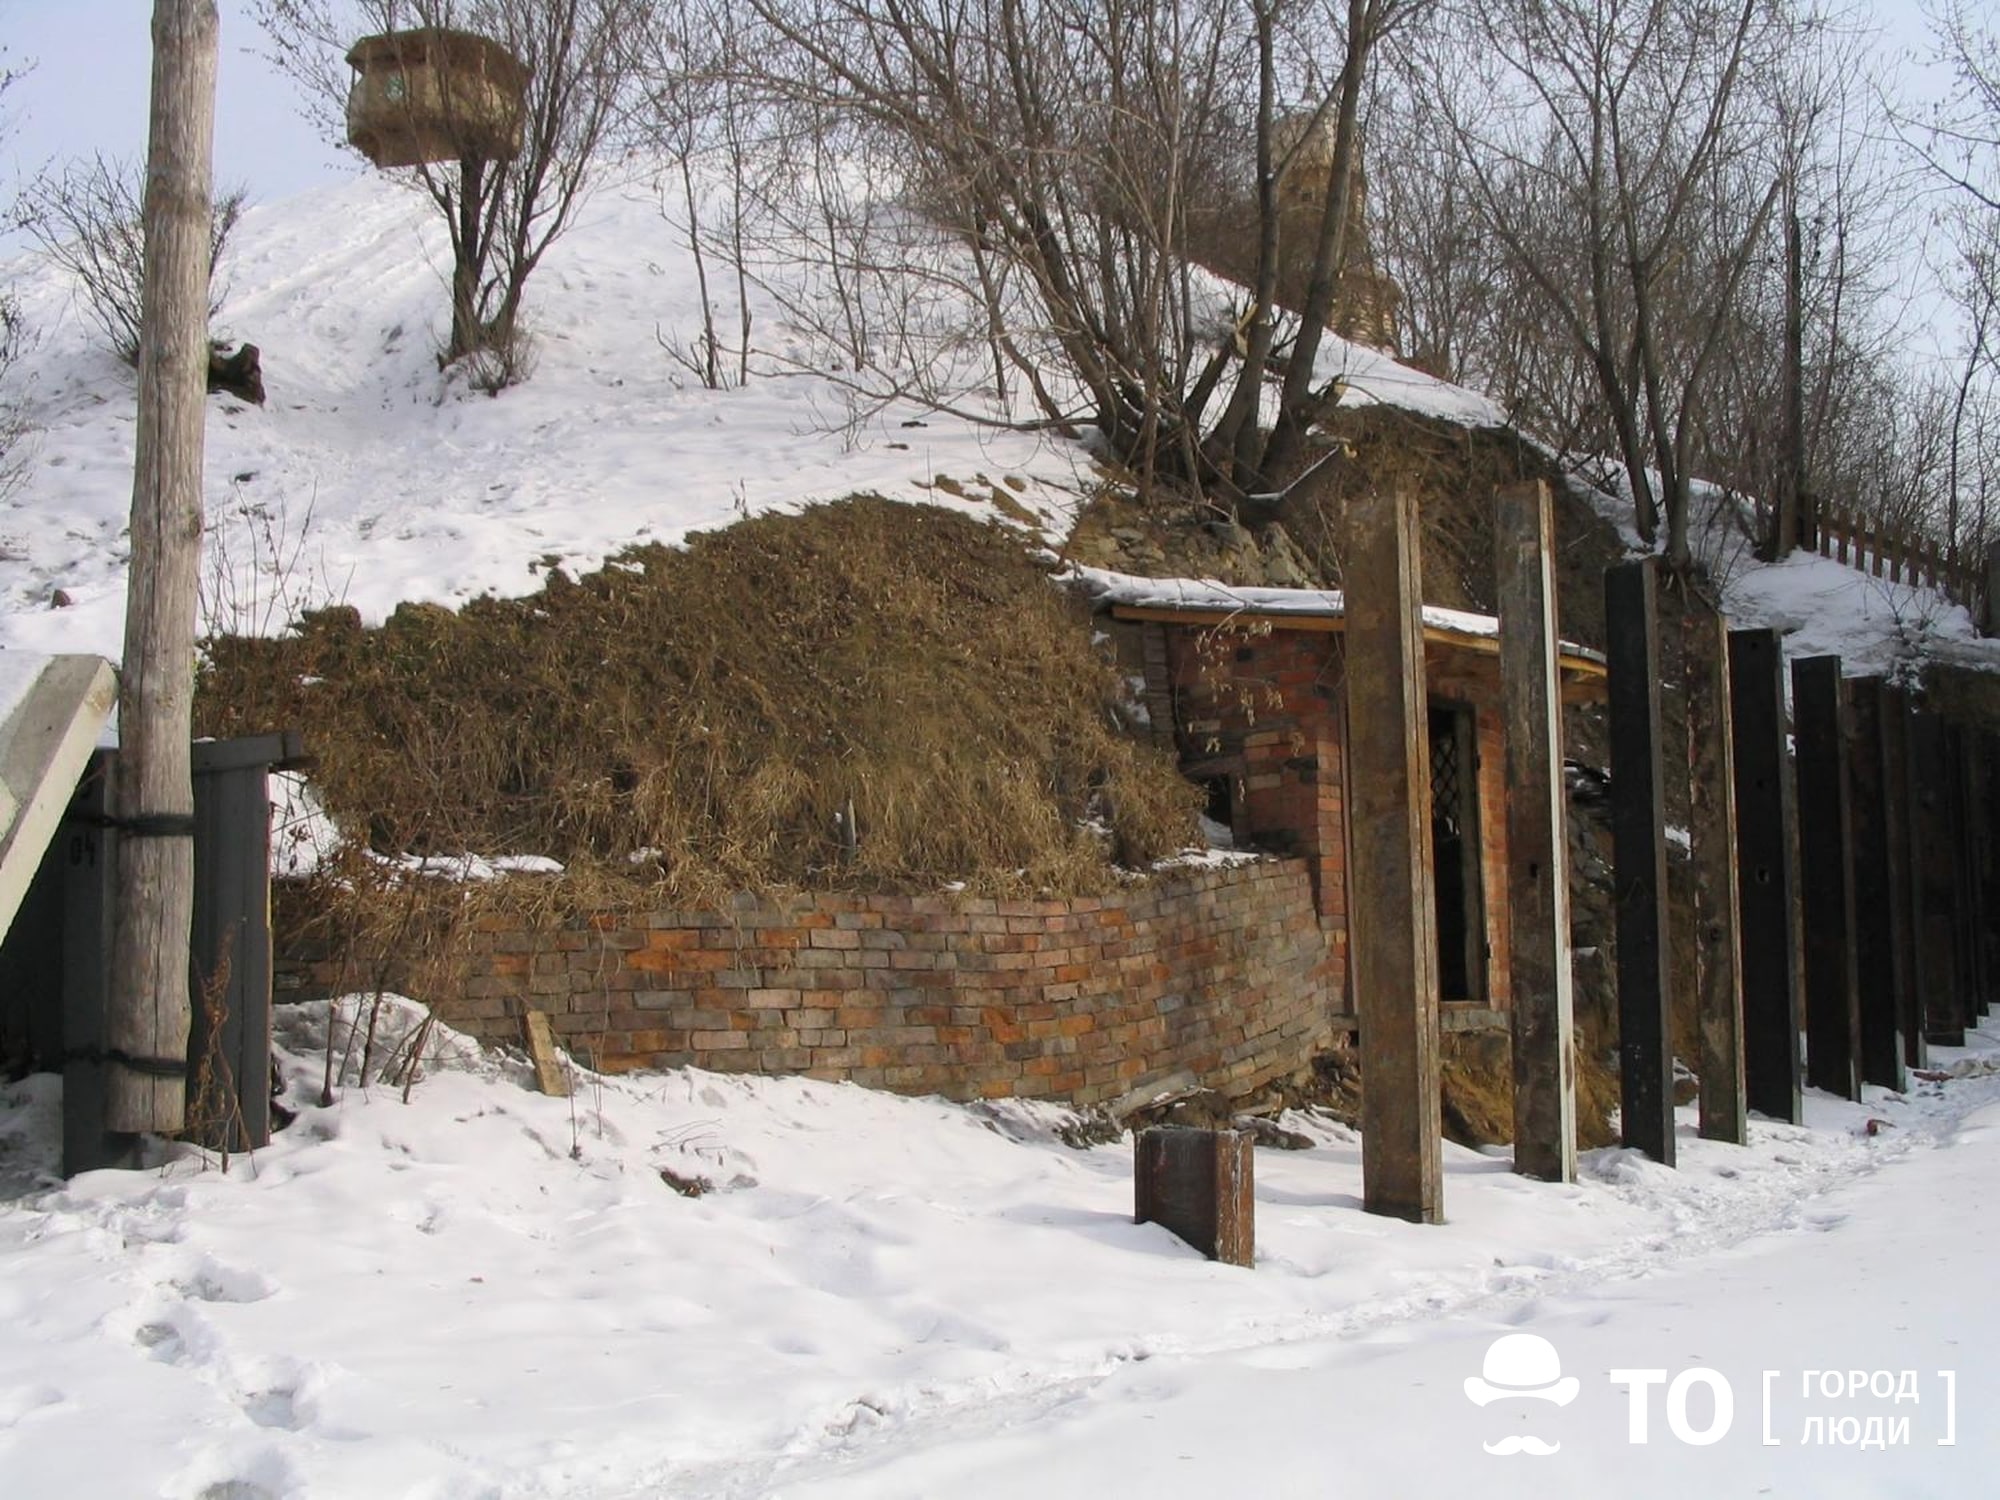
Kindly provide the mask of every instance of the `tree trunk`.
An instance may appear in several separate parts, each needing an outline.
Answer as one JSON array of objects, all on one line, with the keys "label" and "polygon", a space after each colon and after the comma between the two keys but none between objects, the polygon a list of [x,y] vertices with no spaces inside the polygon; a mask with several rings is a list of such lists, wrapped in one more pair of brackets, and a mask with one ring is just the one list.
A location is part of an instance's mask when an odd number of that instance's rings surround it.
[{"label": "tree trunk", "polygon": [[479,292],[486,251],[485,202],[488,190],[485,179],[486,163],[476,156],[467,156],[459,164],[459,189],[456,206],[458,221],[453,231],[452,320],[446,359],[447,364],[481,348],[484,338],[479,315]]},{"label": "tree trunk", "polygon": [[202,474],[207,363],[207,306],[214,94],[218,38],[216,0],[156,0],[152,25],[154,50],[134,482],[114,813],[121,825],[107,1037],[106,1129],[123,1132],[175,1131],[183,1126],[190,1003],[189,948],[193,898],[193,807],[190,756],[196,601],[203,517]]},{"label": "tree trunk", "polygon": [[1781,448],[1771,528],[1763,549],[1765,561],[1778,561],[1802,542],[1802,503],[1804,479],[1802,256],[1801,227],[1795,205],[1786,215],[1786,260],[1781,405]]}]

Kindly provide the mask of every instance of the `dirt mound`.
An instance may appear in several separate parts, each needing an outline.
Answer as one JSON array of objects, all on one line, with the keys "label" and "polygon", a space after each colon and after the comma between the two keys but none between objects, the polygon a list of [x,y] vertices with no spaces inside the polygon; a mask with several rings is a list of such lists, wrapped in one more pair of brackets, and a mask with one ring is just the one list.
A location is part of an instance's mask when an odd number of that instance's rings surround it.
[{"label": "dirt mound", "polygon": [[1332,587],[1340,585],[1338,531],[1346,492],[1355,484],[1411,486],[1419,498],[1424,598],[1433,604],[1491,614],[1496,607],[1491,497],[1497,486],[1529,479],[1544,479],[1554,493],[1560,628],[1567,639],[1598,648],[1603,644],[1602,570],[1623,556],[1622,542],[1581,490],[1571,485],[1551,458],[1508,429],[1474,428],[1384,405],[1336,411],[1323,426],[1346,460],[1311,469],[1326,450],[1312,456],[1279,502],[1232,518],[1196,498],[1159,494],[1142,502],[1109,485],[1086,506],[1065,549],[1078,562],[1149,576],[1194,576],[1241,586]]},{"label": "dirt mound", "polygon": [[1092,643],[1087,621],[1015,532],[939,510],[861,498],[694,537],[684,549],[640,546],[577,578],[555,569],[535,596],[474,601],[460,610],[409,604],[371,630],[350,609],[315,612],[285,639],[222,638],[209,643],[196,701],[201,733],[223,735],[284,725],[304,732],[320,797],[337,822],[381,853],[538,854],[641,876],[660,895],[695,900],[780,884],[913,889],[962,878],[986,888],[1078,891],[1107,883],[1114,863],[1139,864],[1192,842],[1196,795],[1166,758],[1119,733],[1117,676]]}]

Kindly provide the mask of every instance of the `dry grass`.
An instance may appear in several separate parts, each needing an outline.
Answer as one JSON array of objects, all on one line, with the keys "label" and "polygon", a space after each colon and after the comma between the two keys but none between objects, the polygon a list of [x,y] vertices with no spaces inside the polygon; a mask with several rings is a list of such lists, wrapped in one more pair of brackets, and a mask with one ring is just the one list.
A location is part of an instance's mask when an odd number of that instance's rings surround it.
[{"label": "dry grass", "polygon": [[[283,640],[223,638],[210,642],[196,703],[201,732],[220,735],[295,726],[305,734],[318,793],[337,821],[380,853],[534,853],[643,879],[657,898],[712,901],[724,891],[784,886],[920,889],[958,878],[986,888],[1069,892],[1102,887],[1114,863],[1146,862],[1191,841],[1196,795],[1165,757],[1120,737],[1111,714],[1119,684],[1080,614],[1013,533],[946,512],[862,498],[696,537],[682,550],[642,546],[579,578],[554,569],[538,595],[478,600],[458,611],[408,604],[374,630],[343,609],[311,614]],[[844,848],[837,819],[851,801],[859,839]]]}]

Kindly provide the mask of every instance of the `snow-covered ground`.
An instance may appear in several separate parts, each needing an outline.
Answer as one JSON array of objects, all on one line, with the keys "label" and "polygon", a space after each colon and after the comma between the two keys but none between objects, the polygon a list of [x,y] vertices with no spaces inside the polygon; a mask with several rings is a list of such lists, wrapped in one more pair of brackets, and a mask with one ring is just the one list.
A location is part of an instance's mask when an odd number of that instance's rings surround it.
[{"label": "snow-covered ground", "polygon": [[[799,1080],[748,1080],[691,1072],[580,1081],[574,1100],[545,1098],[453,1037],[413,1089],[347,1086],[321,1108],[325,1009],[284,1009],[279,1023],[294,1123],[254,1157],[220,1165],[180,1148],[151,1170],[54,1179],[58,1084],[38,1076],[0,1091],[0,1470],[7,1496],[451,1497],[1430,1494],[1445,1477],[1549,1494],[1990,1494],[2000,1327],[1983,1264],[2000,1219],[2000,1036],[1942,1058],[1959,1076],[1854,1105],[1813,1097],[1806,1127],[1756,1123],[1747,1148],[1701,1143],[1684,1122],[1678,1171],[1615,1149],[1589,1153],[1574,1187],[1515,1178],[1504,1156],[1447,1148],[1446,1225],[1419,1227],[1363,1214],[1357,1137],[1318,1116],[1287,1115],[1313,1148],[1257,1153],[1257,1267],[1213,1265],[1157,1227],[1133,1224],[1129,1143],[1078,1150],[1057,1141],[1050,1107],[951,1105]],[[1734,1390],[1734,1425],[1710,1447],[1684,1447],[1668,1429],[1664,1388],[1651,1391],[1652,1443],[1633,1447],[1611,1369],[1715,1369]],[[1495,1335],[1526,1330],[1548,1337],[1582,1393],[1572,1406],[1473,1405],[1461,1390]],[[1920,1405],[1798,1396],[1806,1369],[1916,1370]],[[1909,1444],[1882,1453],[1801,1445],[1810,1416],[1911,1417]],[[1549,1458],[1484,1452],[1533,1414],[1562,1449]],[[1782,1371],[1771,1415],[1784,1446],[1762,1443],[1762,1371]],[[1941,1448],[1946,1408],[1938,1370],[1957,1372],[1957,1445]],[[713,1185],[694,1199],[672,1190],[661,1169]]]}]

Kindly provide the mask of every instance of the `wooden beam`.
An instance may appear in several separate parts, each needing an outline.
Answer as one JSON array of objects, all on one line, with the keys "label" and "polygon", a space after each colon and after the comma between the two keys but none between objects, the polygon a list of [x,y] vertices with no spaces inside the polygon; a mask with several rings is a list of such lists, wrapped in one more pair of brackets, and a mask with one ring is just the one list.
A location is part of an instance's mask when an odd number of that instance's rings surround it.
[{"label": "wooden beam", "polygon": [[1958,991],[1960,976],[1956,960],[1957,898],[1955,842],[1951,821],[1950,770],[1944,722],[1933,712],[1921,709],[1912,715],[1909,726],[1909,787],[1915,894],[1913,904],[1917,986],[1924,1012],[1924,1032],[1928,1043],[1961,1047],[1964,1043],[1964,1024]]},{"label": "wooden beam", "polygon": [[1860,1080],[1900,1091],[1904,1086],[1903,1043],[1900,1026],[1905,1003],[1899,987],[1897,911],[1892,885],[1897,870],[1892,857],[1894,819],[1890,805],[1885,716],[1889,711],[1886,685],[1880,677],[1867,677],[1849,682],[1848,766],[1853,842],[1856,982],[1860,1027]]},{"label": "wooden beam", "polygon": [[1687,754],[1700,1046],[1700,1135],[1741,1145],[1745,1139],[1747,1108],[1743,1048],[1743,1001],[1740,969],[1739,888],[1727,628],[1720,611],[1690,591],[1683,623],[1687,708]]},{"label": "wooden beam", "polygon": [[1432,1224],[1443,1220],[1438,1012],[1426,693],[1421,629],[1417,516],[1413,491],[1364,486],[1347,500],[1341,561],[1347,589],[1345,677],[1349,814],[1350,955],[1361,1048],[1364,1206],[1370,1211]]},{"label": "wooden beam", "polygon": [[110,664],[97,656],[66,655],[49,658],[0,726],[0,798],[8,815],[0,823],[0,936],[6,933],[36,874],[115,703],[118,687]]},{"label": "wooden beam", "polygon": [[1605,574],[1607,655],[1608,660],[1621,1075],[1621,1128],[1624,1143],[1669,1166],[1675,1163],[1673,1068],[1669,1021],[1668,927],[1657,612],[1657,559],[1647,558],[1612,566]]},{"label": "wooden beam", "polygon": [[1897,1024],[1905,1067],[1928,1066],[1928,1046],[1925,1040],[1916,948],[1916,894],[1917,867],[1912,848],[1912,817],[1908,742],[1911,709],[1908,695],[1901,688],[1885,687],[1881,694],[1880,723],[1883,768],[1884,860],[1892,939],[1892,988],[1897,1000]]},{"label": "wooden beam", "polygon": [[[1116,604],[1110,609],[1114,620],[1211,628],[1220,626],[1297,631],[1312,633],[1344,633],[1348,627],[1345,613],[1313,613],[1244,609],[1210,609]],[[1601,701],[1607,670],[1603,660],[1571,644],[1559,648],[1558,658],[1563,678],[1564,701]],[[1502,648],[1497,636],[1424,624],[1421,637],[1427,646],[1466,654],[1489,665],[1496,661]]]},{"label": "wooden beam", "polygon": [[1800,1037],[1803,968],[1796,900],[1798,881],[1795,804],[1787,732],[1782,648],[1777,630],[1744,628],[1729,635],[1738,848],[1741,969],[1745,1011],[1745,1071],[1747,1106],[1771,1119],[1797,1124],[1801,1117]]},{"label": "wooden beam", "polygon": [[1859,1099],[1860,1026],[1855,977],[1853,858],[1845,725],[1846,703],[1839,656],[1823,655],[1792,662],[1794,729],[1796,743],[1802,908],[1805,942],[1807,1083],[1850,1099]]},{"label": "wooden beam", "polygon": [[1552,505],[1547,485],[1535,482],[1501,487],[1496,493],[1496,554],[1506,768],[1514,1118],[1514,1171],[1548,1181],[1573,1182],[1576,1168],[1573,996],[1561,712],[1557,658]]},{"label": "wooden beam", "polygon": [[1956,948],[1959,977],[1960,1016],[1966,1029],[1976,1028],[1985,1010],[1982,944],[1979,940],[1982,899],[1977,865],[1976,828],[1979,812],[1974,790],[1975,773],[1969,748],[1974,740],[1960,723],[1948,720],[1946,732],[1952,796],[1952,826],[1958,895],[1957,899]]}]

